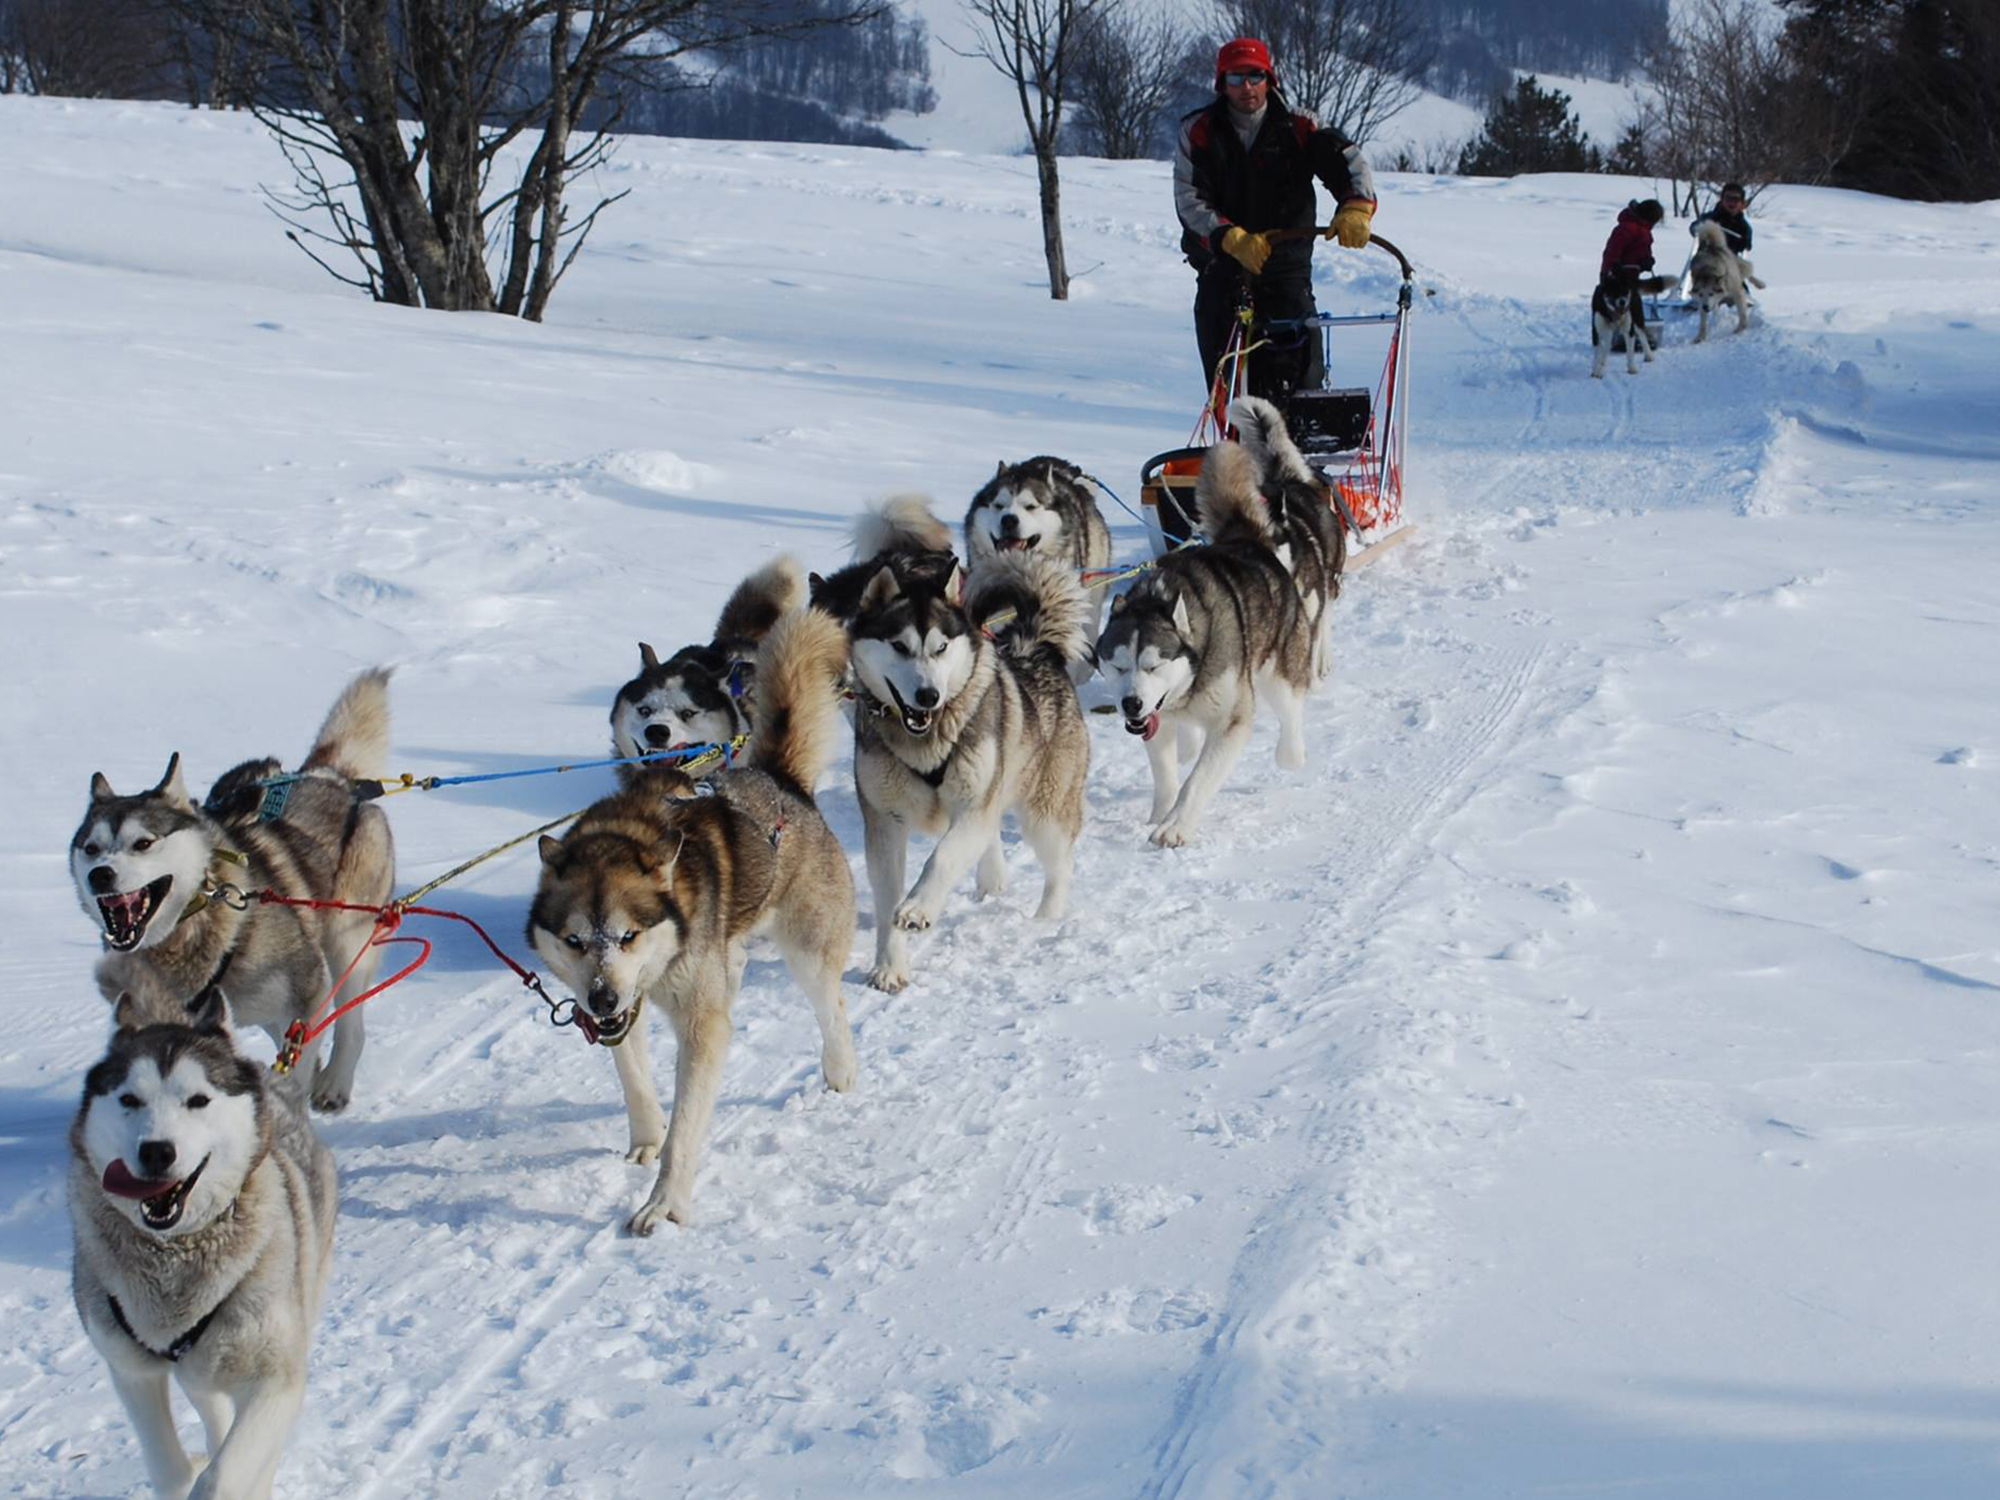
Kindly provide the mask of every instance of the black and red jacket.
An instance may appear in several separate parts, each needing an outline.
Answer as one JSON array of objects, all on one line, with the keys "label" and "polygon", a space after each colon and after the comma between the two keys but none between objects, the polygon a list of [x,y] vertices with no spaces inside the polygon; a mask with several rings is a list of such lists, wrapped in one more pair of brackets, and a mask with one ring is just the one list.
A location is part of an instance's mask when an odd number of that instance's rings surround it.
[{"label": "black and red jacket", "polygon": [[[1182,120],[1175,172],[1176,208],[1183,228],[1182,249],[1199,272],[1222,256],[1221,240],[1228,227],[1239,227],[1252,232],[1311,226],[1316,222],[1315,177],[1339,203],[1375,201],[1371,170],[1357,147],[1336,129],[1320,126],[1310,115],[1289,110],[1273,92],[1251,147],[1244,148],[1222,97]],[[1264,279],[1308,278],[1313,241],[1306,238],[1275,245],[1263,274]]]},{"label": "black and red jacket", "polygon": [[1601,263],[1601,279],[1634,278],[1653,268],[1654,259],[1652,239],[1653,227],[1639,215],[1635,206],[1629,206],[1619,213],[1614,229],[1606,242]]}]

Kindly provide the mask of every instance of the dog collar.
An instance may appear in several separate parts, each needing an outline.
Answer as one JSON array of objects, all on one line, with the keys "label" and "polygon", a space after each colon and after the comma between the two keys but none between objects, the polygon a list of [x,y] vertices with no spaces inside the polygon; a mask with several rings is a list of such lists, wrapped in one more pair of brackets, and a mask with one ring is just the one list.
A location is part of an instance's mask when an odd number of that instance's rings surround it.
[{"label": "dog collar", "polygon": [[157,1349],[140,1338],[132,1327],[116,1297],[107,1293],[108,1307],[119,1329],[138,1346],[157,1357],[173,1362],[178,1362],[191,1351],[220,1310],[220,1302],[164,1350]]}]

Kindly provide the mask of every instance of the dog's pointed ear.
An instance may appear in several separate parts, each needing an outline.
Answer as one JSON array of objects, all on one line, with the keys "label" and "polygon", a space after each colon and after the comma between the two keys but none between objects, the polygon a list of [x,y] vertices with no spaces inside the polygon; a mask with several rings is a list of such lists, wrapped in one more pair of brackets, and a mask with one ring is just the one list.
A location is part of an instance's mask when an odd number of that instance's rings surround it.
[{"label": "dog's pointed ear", "polygon": [[1122,613],[1127,606],[1127,596],[1125,592],[1119,592],[1112,596],[1110,604],[1110,612],[1113,617]]},{"label": "dog's pointed ear", "polygon": [[648,643],[640,642],[639,647],[643,672],[651,672],[659,666],[659,660],[653,648]]},{"label": "dog's pointed ear", "polygon": [[153,792],[171,805],[192,810],[193,805],[186,792],[181,772],[181,757],[176,751],[171,757],[165,773]]},{"label": "dog's pointed ear", "polygon": [[90,784],[90,796],[93,803],[101,803],[114,800],[117,795],[102,771],[93,773]]},{"label": "dog's pointed ear", "polygon": [[955,562],[952,570],[945,584],[945,595],[956,606],[962,608],[964,604],[966,579],[964,569]]},{"label": "dog's pointed ear", "polygon": [[1172,618],[1176,630],[1184,639],[1192,635],[1192,629],[1185,594],[1177,593],[1173,607]]},{"label": "dog's pointed ear", "polygon": [[545,866],[554,869],[559,867],[563,851],[563,842],[550,835],[544,834],[539,838],[537,847],[540,858]]},{"label": "dog's pointed ear", "polygon": [[219,984],[211,983],[188,1002],[188,1025],[199,1032],[227,1036],[231,1034],[231,1020],[230,1009],[225,992]]},{"label": "dog's pointed ear", "polygon": [[862,610],[878,607],[899,596],[902,591],[893,567],[885,563],[871,579],[861,595],[860,606]]},{"label": "dog's pointed ear", "polygon": [[994,477],[996,480],[1005,473],[1007,466],[1004,460],[1000,461],[996,461],[996,467]]},{"label": "dog's pointed ear", "polygon": [[148,1023],[138,999],[129,991],[121,991],[113,1005],[114,1030],[121,1032],[136,1031]]}]

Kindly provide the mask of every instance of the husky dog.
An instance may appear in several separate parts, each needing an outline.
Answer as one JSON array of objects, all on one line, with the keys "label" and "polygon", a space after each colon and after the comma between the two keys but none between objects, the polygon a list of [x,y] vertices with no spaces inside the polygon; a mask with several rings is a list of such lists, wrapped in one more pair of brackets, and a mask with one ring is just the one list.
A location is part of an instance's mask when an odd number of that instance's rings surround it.
[{"label": "husky dog", "polygon": [[1592,378],[1602,378],[1607,361],[1615,343],[1624,350],[1628,374],[1636,374],[1635,350],[1642,351],[1647,362],[1652,362],[1657,341],[1643,321],[1642,296],[1662,293],[1671,283],[1667,278],[1646,276],[1627,288],[1600,281],[1593,291],[1591,300],[1593,357]]},{"label": "husky dog", "polygon": [[[149,1022],[144,1007],[121,997],[108,1053],[88,1073],[69,1139],[68,1191],[74,1234],[73,1293],[80,1317],[136,1430],[151,1482],[161,1496],[219,1500],[265,1498],[304,1396],[306,1360],[325,1285],[334,1232],[337,1193],[334,1160],[294,1101],[263,1083],[263,1069],[235,1051],[220,990],[209,988],[190,1005],[182,998],[180,1022]],[[191,1460],[179,1440],[170,1407],[170,1374],[196,1408],[207,1434],[207,1459]]]},{"label": "husky dog", "polygon": [[[852,629],[851,659],[857,695],[855,773],[875,915],[876,957],[869,983],[885,991],[900,991],[911,978],[907,933],[931,927],[957,881],[977,863],[976,893],[984,898],[1005,886],[1000,819],[1012,810],[1045,872],[1038,918],[1059,919],[1066,910],[1076,844],[1083,819],[1089,738],[1069,669],[1087,653],[1086,604],[1069,564],[1017,550],[998,554],[974,571],[962,590],[956,573],[941,582],[916,578],[885,563],[864,590]],[[941,835],[916,885],[905,894],[907,841],[912,830]],[[1011,621],[991,639],[981,626],[1005,615]]]},{"label": "husky dog", "polygon": [[860,608],[862,595],[883,565],[893,565],[905,578],[943,583],[959,566],[949,530],[929,509],[929,501],[920,495],[906,494],[892,497],[868,508],[856,521],[852,535],[852,562],[830,575],[810,575],[810,603],[850,628]]},{"label": "husky dog", "polygon": [[[619,689],[610,712],[614,754],[624,759],[692,746],[728,744],[735,736],[749,732],[754,703],[754,663],[758,645],[781,616],[805,603],[805,578],[795,558],[783,555],[740,582],[724,605],[709,645],[687,645],[662,663],[650,645],[640,642],[641,672]],[[616,773],[624,786],[674,761],[620,765]]]},{"label": "husky dog", "polygon": [[[690,1222],[692,1191],[721,1081],[733,1005],[752,935],[769,931],[793,977],[811,1000],[822,1035],[822,1070],[830,1089],[852,1088],[858,1071],[839,983],[856,927],[855,891],[845,855],[814,803],[813,790],[842,740],[837,684],[845,666],[846,638],[836,622],[816,610],[797,610],[775,623],[758,651],[759,692],[750,766],[722,771],[701,784],[665,770],[590,807],[560,841],[545,835],[539,844],[543,866],[527,926],[529,943],[576,997],[598,1040],[612,1047],[628,1113],[631,1163],[662,1162],[650,1199],[628,1220],[631,1233],[647,1236],[663,1220]],[[677,1042],[673,1115],[666,1125],[650,1074],[641,1007],[650,1003],[667,1011]]]},{"label": "husky dog", "polygon": [[[966,555],[973,567],[1003,551],[1024,550],[1059,561],[1078,571],[1109,568],[1112,538],[1080,467],[1046,454],[1015,464],[998,463],[994,476],[973,496],[964,521]],[[1108,586],[1100,585],[1085,590],[1089,608],[1088,637],[1094,640]],[[1093,665],[1087,655],[1080,664],[1079,682],[1089,676]]]},{"label": "husky dog", "polygon": [[1306,612],[1312,645],[1311,662],[1314,682],[1325,680],[1332,667],[1332,605],[1339,596],[1346,557],[1346,528],[1335,514],[1323,481],[1314,473],[1291,438],[1280,410],[1268,400],[1248,395],[1231,404],[1228,418],[1259,468],[1259,489],[1267,502],[1279,541],[1277,551],[1290,570]]},{"label": "husky dog", "polygon": [[[156,1019],[174,1021],[176,1004],[224,980],[240,1022],[261,1026],[280,1042],[290,1023],[310,1017],[326,998],[333,979],[362,951],[334,1005],[368,989],[376,967],[372,913],[229,902],[226,887],[376,906],[389,901],[394,877],[393,840],[381,808],[358,800],[351,781],[384,775],[388,734],[387,669],[356,676],[333,705],[297,777],[268,798],[258,781],[281,773],[275,758],[244,762],[217,780],[201,808],[188,798],[177,753],[157,786],[136,795],[119,796],[100,772],[92,777],[89,804],[70,845],[70,869],[83,910],[99,925],[107,952],[97,967],[98,986],[108,1000],[130,991],[139,1002],[165,1001]],[[332,1058],[312,1078],[313,1106],[335,1112],[348,1104],[365,1035],[359,1007],[335,1023]]]},{"label": "husky dog", "polygon": [[[1145,741],[1154,780],[1151,841],[1160,846],[1181,846],[1194,834],[1209,803],[1240,756],[1250,733],[1254,700],[1261,694],[1275,707],[1280,727],[1276,760],[1287,770],[1305,765],[1301,698],[1311,682],[1311,630],[1301,596],[1276,549],[1280,537],[1259,490],[1258,462],[1244,446],[1228,441],[1208,450],[1195,497],[1207,546],[1170,553],[1125,593],[1114,598],[1109,620],[1097,647],[1101,668],[1113,681],[1127,730]],[[1200,754],[1184,784],[1179,784],[1177,740],[1182,727],[1202,730]]]},{"label": "husky dog", "polygon": [[1738,315],[1737,333],[1745,331],[1749,325],[1747,284],[1764,290],[1765,284],[1753,274],[1752,263],[1730,251],[1722,226],[1712,220],[1698,225],[1695,237],[1697,242],[1689,272],[1690,294],[1700,305],[1700,321],[1695,343],[1706,341],[1711,311],[1721,305],[1733,305]]}]

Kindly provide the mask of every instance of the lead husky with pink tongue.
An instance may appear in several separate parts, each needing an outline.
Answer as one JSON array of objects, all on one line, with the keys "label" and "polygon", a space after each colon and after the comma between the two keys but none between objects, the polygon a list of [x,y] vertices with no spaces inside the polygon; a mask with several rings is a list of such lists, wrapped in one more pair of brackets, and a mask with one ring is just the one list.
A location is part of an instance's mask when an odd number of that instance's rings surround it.
[{"label": "lead husky with pink tongue", "polygon": [[[1159,846],[1180,846],[1193,837],[1211,801],[1239,758],[1250,735],[1253,706],[1261,696],[1275,709],[1279,722],[1277,761],[1286,770],[1304,767],[1302,700],[1312,681],[1313,620],[1277,548],[1281,538],[1260,490],[1258,463],[1244,447],[1227,441],[1208,450],[1197,491],[1201,534],[1208,545],[1169,553],[1124,594],[1116,596],[1097,650],[1100,672],[1112,683],[1128,732],[1144,740],[1154,780],[1150,841]],[[1199,756],[1183,783],[1179,771],[1181,735],[1200,740]]]},{"label": "lead husky with pink tongue", "polygon": [[[150,1007],[122,995],[107,1055],[90,1070],[70,1133],[69,1199],[75,1238],[73,1292],[80,1317],[136,1430],[150,1482],[168,1500],[246,1500],[266,1496],[304,1395],[306,1361],[331,1256],[337,1192],[334,1160],[288,1092],[265,1087],[265,1069],[236,1052],[220,990],[210,989],[187,1008],[188,1023],[144,1023]],[[191,1460],[179,1440],[170,1404],[170,1376],[193,1404],[207,1434],[208,1456]]]}]

